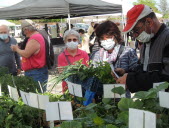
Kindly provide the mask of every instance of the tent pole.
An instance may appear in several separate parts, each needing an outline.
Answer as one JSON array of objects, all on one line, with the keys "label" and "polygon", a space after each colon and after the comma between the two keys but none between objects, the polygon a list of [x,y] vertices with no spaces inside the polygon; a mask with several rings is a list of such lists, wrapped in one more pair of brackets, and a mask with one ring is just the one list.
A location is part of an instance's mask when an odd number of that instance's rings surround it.
[{"label": "tent pole", "polygon": [[68,13],[68,18],[69,30],[71,29],[70,20],[70,13]]},{"label": "tent pole", "polygon": [[[124,5],[123,0],[121,0],[122,4],[122,26],[124,30],[125,24],[125,20],[124,9]],[[125,46],[128,46],[127,34],[124,34],[123,36],[124,38]]]}]

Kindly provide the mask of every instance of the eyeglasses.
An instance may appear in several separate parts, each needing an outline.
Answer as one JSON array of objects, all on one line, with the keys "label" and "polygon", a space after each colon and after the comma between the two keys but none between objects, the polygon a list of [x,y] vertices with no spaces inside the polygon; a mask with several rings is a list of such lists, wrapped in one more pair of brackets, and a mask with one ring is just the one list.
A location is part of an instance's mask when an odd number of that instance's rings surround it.
[{"label": "eyeglasses", "polygon": [[140,30],[143,28],[144,24],[142,24],[142,26],[134,28],[134,29],[130,31],[132,35],[133,34],[139,34]]},{"label": "eyeglasses", "polygon": [[75,38],[71,39],[67,39],[68,42],[72,42],[70,41],[76,42],[78,40]]}]

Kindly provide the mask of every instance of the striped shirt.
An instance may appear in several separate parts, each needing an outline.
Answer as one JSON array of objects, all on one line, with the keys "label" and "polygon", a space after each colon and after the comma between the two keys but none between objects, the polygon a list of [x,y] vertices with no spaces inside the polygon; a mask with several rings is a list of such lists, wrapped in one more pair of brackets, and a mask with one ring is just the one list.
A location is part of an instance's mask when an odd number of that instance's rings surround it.
[{"label": "striped shirt", "polygon": [[[135,51],[135,50],[129,47],[124,47],[124,49],[122,53],[119,57],[117,61],[115,60],[117,59],[109,59],[112,57],[117,58],[117,53],[115,56],[114,53],[115,52],[109,53],[105,50],[103,48],[99,48],[101,49],[95,53],[93,58],[92,60],[94,65],[96,65],[96,63],[105,61],[105,56],[102,55],[107,54],[107,62],[112,63],[115,61],[116,61],[115,65],[113,66],[116,68],[121,68],[125,70],[126,72],[133,71],[138,64],[137,65],[138,59],[137,55]],[[117,47],[121,46],[119,45],[115,46]]]}]

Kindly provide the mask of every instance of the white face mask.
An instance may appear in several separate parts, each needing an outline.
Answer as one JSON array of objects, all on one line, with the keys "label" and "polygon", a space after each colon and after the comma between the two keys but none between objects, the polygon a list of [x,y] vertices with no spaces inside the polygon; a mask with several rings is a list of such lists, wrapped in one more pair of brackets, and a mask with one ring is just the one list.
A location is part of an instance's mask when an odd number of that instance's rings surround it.
[{"label": "white face mask", "polygon": [[8,38],[8,34],[0,34],[0,39],[5,40]]},{"label": "white face mask", "polygon": [[72,50],[77,49],[78,45],[78,42],[76,42],[70,41],[72,42],[68,42],[65,44],[67,48],[71,49]]},{"label": "white face mask", "polygon": [[108,39],[106,40],[101,40],[100,43],[101,41],[101,46],[106,50],[110,50],[114,48],[115,44],[115,41],[112,39]]},{"label": "white face mask", "polygon": [[149,42],[151,39],[152,37],[153,39],[154,35],[153,33],[149,34],[144,31],[136,38],[136,39],[140,41],[141,42],[146,43],[144,42]]}]

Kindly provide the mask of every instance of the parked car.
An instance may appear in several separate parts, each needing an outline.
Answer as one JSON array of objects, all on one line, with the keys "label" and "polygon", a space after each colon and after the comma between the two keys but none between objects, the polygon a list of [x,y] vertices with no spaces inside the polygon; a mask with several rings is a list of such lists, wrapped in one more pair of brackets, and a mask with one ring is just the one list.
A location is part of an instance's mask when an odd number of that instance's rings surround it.
[{"label": "parked car", "polygon": [[89,25],[84,23],[76,23],[74,24],[73,25],[73,29],[77,30],[82,29],[83,29],[86,33],[89,27]]}]

